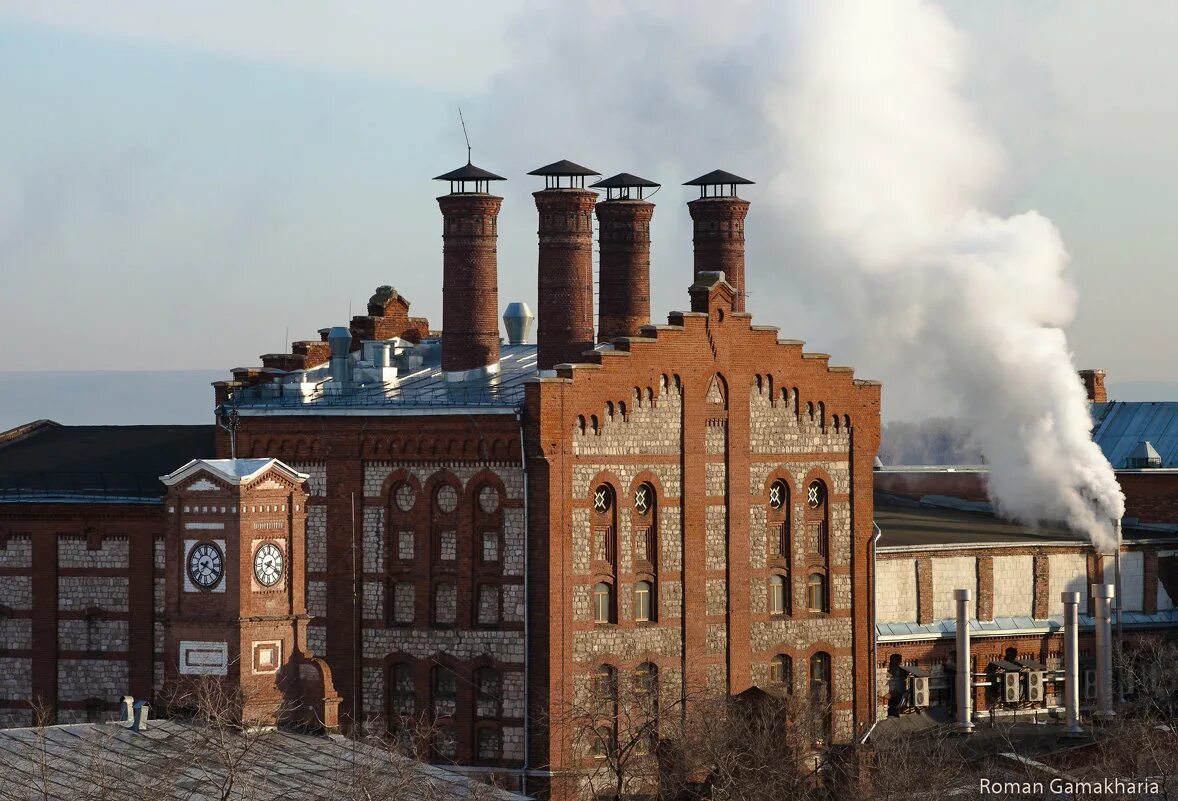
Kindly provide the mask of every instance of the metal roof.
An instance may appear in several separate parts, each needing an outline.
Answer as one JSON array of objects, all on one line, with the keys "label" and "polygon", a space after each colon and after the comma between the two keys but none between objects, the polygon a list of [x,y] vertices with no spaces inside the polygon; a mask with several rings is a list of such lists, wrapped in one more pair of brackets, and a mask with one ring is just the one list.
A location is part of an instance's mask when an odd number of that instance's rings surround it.
[{"label": "metal roof", "polygon": [[507,179],[469,163],[457,169],[436,177],[434,180],[440,180],[457,182],[460,181],[503,181]]},{"label": "metal roof", "polygon": [[426,357],[426,362],[420,369],[401,375],[393,382],[354,387],[345,392],[333,391],[321,384],[308,397],[292,391],[287,395],[281,383],[277,394],[266,384],[234,392],[236,407],[242,415],[347,414],[350,408],[365,414],[379,413],[396,414],[491,413],[513,411],[523,404],[525,383],[536,375],[536,344],[500,345],[499,373],[448,383],[440,365],[440,350],[434,348]]},{"label": "metal roof", "polygon": [[[997,617],[991,621],[969,620],[970,636],[1005,636],[1062,631],[1065,619],[1060,615],[1041,619],[1036,619],[1029,616]],[[898,621],[876,623],[876,633],[880,642],[893,642],[955,638],[957,622],[953,619],[943,619],[926,624]],[[1178,608],[1149,613],[1124,610],[1120,613],[1123,626],[1143,628],[1178,625]],[[1095,616],[1079,614],[1078,621],[1080,628],[1094,628]]]},{"label": "metal roof", "polygon": [[215,455],[214,429],[213,425],[193,426],[156,425],[136,426],[71,426],[46,421],[15,430],[20,435],[9,438],[0,433],[0,502],[157,502],[167,491],[159,477],[196,458],[209,458]]},{"label": "metal roof", "polygon": [[545,176],[591,176],[600,175],[599,172],[572,162],[568,160],[561,160],[536,169],[529,172],[528,175]]},{"label": "metal roof", "polygon": [[741,177],[729,172],[717,169],[684,183],[685,186],[737,185],[750,185],[755,183],[751,180]]},{"label": "metal roof", "polygon": [[1151,443],[1161,458],[1163,468],[1178,468],[1178,402],[1122,402],[1091,403],[1091,412],[1094,422],[1093,439],[1099,445],[1115,469],[1123,469],[1132,452],[1144,441]]},{"label": "metal roof", "polygon": [[278,730],[242,734],[175,720],[151,720],[144,731],[135,732],[116,722],[0,730],[0,787],[28,789],[30,797],[69,801],[80,798],[101,798],[116,801],[138,801],[142,799],[208,801],[221,798],[221,787],[233,770],[233,798],[334,798],[341,787],[364,789],[372,799],[439,800],[480,798],[501,801],[522,801],[524,796],[500,790],[442,768],[417,762],[385,749],[335,735],[321,736]]}]

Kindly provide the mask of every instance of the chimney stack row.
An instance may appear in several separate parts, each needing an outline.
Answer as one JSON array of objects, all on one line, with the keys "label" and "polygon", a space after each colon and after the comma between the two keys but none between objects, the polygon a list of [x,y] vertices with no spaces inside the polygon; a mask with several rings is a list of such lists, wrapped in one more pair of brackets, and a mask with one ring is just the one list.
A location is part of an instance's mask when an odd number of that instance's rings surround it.
[{"label": "chimney stack row", "polygon": [[[650,322],[650,225],[655,205],[642,197],[644,190],[659,184],[625,173],[598,182],[591,187],[606,190],[607,199],[598,205],[596,193],[585,187],[585,178],[599,173],[564,159],[528,173],[545,177],[545,189],[533,193],[538,211],[538,297],[537,368],[550,371],[558,364],[575,362],[595,345],[593,318],[593,211],[599,221],[600,273],[597,342],[606,343],[618,337],[638,336],[640,328]],[[505,179],[469,163],[436,179],[450,182],[451,193],[437,198],[444,220],[442,369],[448,381],[498,372],[499,350],[497,271],[497,218],[503,198],[489,194],[489,182]],[[686,184],[701,187],[701,197],[687,204],[693,221],[694,273],[722,271],[736,291],[735,310],[745,309],[744,254],[744,220],[750,204],[736,196],[736,186],[753,182],[718,169]]]}]

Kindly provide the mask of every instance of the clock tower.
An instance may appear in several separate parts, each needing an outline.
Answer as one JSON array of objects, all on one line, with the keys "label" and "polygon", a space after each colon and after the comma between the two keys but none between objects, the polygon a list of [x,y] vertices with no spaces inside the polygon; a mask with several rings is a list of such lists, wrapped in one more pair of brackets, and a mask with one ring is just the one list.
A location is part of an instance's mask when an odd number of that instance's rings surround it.
[{"label": "clock tower", "polygon": [[327,666],[308,651],[306,641],[308,618],[305,603],[305,476],[275,459],[194,460],[160,480],[167,486],[164,595],[164,698],[179,699],[203,677],[219,677],[234,705],[233,716],[245,725],[268,725],[282,718],[311,717],[332,728],[337,701]]}]

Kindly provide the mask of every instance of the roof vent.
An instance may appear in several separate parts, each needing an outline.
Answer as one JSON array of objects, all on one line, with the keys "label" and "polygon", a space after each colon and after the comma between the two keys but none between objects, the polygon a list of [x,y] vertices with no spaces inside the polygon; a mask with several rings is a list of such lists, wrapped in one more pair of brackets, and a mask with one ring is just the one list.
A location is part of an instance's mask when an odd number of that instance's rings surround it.
[{"label": "roof vent", "polygon": [[349,372],[349,355],[352,337],[348,329],[341,326],[331,328],[327,338],[331,353],[330,364],[330,372],[332,380],[341,386],[348,384]]},{"label": "roof vent", "polygon": [[1143,440],[1126,456],[1126,469],[1142,469],[1161,468],[1163,459],[1149,441]]},{"label": "roof vent", "polygon": [[528,304],[521,302],[512,302],[507,306],[503,316],[503,320],[508,336],[509,345],[524,345],[528,343],[535,316]]}]

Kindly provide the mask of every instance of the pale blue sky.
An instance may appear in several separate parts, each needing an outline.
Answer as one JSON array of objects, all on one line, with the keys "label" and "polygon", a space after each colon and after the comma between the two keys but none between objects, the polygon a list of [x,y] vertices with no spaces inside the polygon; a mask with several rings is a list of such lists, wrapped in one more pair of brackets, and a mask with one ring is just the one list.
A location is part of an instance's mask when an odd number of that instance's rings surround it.
[{"label": "pale blue sky", "polygon": [[[535,213],[527,170],[566,156],[609,174],[625,169],[663,182],[654,223],[654,321],[686,303],[691,245],[682,181],[719,166],[758,179],[771,149],[754,120],[765,79],[757,37],[732,44],[717,58],[696,31],[680,32],[673,16],[627,16],[620,4],[555,3],[215,2],[162,4],[145,0],[0,2],[0,337],[0,370],[217,369],[256,363],[259,353],[282,350],[285,330],[297,340],[360,311],[375,285],[390,282],[440,327],[440,224],[431,177],[461,164],[465,155],[454,109],[463,104],[475,144],[475,162],[508,177],[500,223],[500,301],[535,300]],[[1178,182],[1178,59],[1178,3],[948,3],[947,9],[975,49],[967,92],[1012,162],[998,212],[1038,208],[1060,226],[1082,301],[1070,333],[1080,366],[1104,367],[1117,381],[1178,379],[1174,313],[1178,290],[1173,194]],[[873,364],[848,331],[838,293],[779,229],[788,224],[758,215],[758,187],[750,187],[748,283],[756,319],[898,387],[905,377],[891,365]],[[762,13],[743,3],[732,14]]]}]

